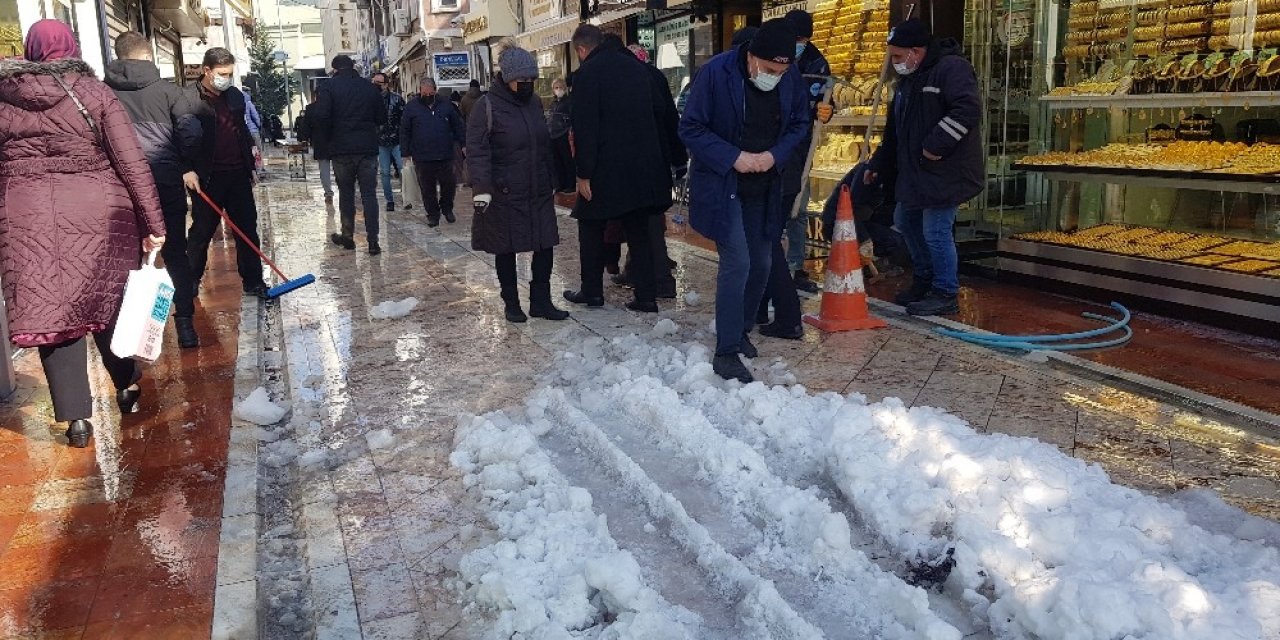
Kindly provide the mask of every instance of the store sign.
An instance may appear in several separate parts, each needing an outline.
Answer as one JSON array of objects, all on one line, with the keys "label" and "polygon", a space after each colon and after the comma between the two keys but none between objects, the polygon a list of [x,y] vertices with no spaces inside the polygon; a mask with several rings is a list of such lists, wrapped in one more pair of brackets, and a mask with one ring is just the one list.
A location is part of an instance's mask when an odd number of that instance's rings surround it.
[{"label": "store sign", "polygon": [[512,36],[518,32],[518,20],[509,3],[505,0],[471,0],[470,5],[470,11],[464,19],[463,25],[464,43],[471,44],[484,41],[490,38],[498,38]]},{"label": "store sign", "polygon": [[817,3],[806,0],[798,0],[798,1],[778,3],[767,3],[762,13],[762,19],[765,20],[784,17],[789,11],[797,9],[812,13],[817,9]]},{"label": "store sign", "polygon": [[518,46],[530,51],[535,51],[563,44],[570,41],[579,23],[576,17],[562,19],[556,23],[531,32],[521,34],[517,39]]},{"label": "store sign", "polygon": [[655,28],[655,42],[656,58],[655,63],[659,69],[677,68],[685,66],[684,60],[689,54],[689,33],[692,27],[692,21],[690,16],[684,16],[679,18],[658,23]]},{"label": "store sign", "polygon": [[471,71],[470,56],[468,52],[438,52],[432,54],[433,76],[439,86],[467,86],[471,79]]},{"label": "store sign", "polygon": [[524,29],[530,31],[559,17],[558,0],[524,0],[523,5]]}]

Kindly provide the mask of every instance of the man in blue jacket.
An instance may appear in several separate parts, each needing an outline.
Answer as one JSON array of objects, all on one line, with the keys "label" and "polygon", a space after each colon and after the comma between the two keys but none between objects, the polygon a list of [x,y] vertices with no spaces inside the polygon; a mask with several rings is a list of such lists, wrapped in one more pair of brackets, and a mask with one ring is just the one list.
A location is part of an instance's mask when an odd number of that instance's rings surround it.
[{"label": "man in blue jacket", "polygon": [[985,186],[985,172],[980,131],[981,104],[973,65],[960,55],[961,48],[953,39],[934,41],[926,24],[914,18],[891,29],[887,46],[895,70],[900,76],[890,108],[883,141],[871,160],[863,181],[870,185],[879,180],[895,180],[896,199],[895,225],[903,236],[912,261],[913,281],[910,288],[895,298],[911,315],[941,315],[958,313],[958,260],[953,231],[959,205],[979,194]]},{"label": "man in blue jacket", "polygon": [[465,146],[465,125],[458,110],[451,101],[437,98],[438,90],[433,78],[423,77],[420,83],[419,97],[407,103],[402,116],[399,136],[404,157],[413,164],[425,206],[430,227],[438,226],[441,215],[450,223],[456,222],[453,206],[456,189],[454,162],[456,147]]},{"label": "man in blue jacket", "polygon": [[754,358],[758,352],[747,337],[765,290],[771,264],[772,244],[778,242],[787,213],[783,204],[781,170],[805,136],[810,117],[805,84],[794,67],[796,34],[784,18],[766,21],[748,44],[713,57],[698,73],[680,122],[680,136],[690,152],[689,203],[691,224],[699,233],[716,242],[719,259],[716,299],[717,342],[713,366],[720,377],[748,382],[754,379],[739,355]]}]

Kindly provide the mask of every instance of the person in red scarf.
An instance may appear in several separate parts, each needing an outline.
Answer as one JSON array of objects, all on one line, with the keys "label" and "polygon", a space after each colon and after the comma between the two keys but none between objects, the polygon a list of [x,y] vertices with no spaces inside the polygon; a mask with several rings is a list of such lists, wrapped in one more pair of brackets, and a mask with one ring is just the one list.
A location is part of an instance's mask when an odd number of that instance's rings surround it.
[{"label": "person in red scarf", "polygon": [[164,243],[165,227],[155,183],[129,117],[109,87],[95,78],[93,69],[83,62],[71,28],[55,20],[42,20],[31,26],[25,41],[25,60],[0,60],[0,194],[0,275],[12,342],[19,347],[37,348],[50,391],[56,421],[69,423],[65,436],[73,447],[86,447],[92,435],[92,399],[88,377],[86,337],[92,336],[116,390],[121,412],[137,411],[141,371],[133,360],[116,357],[109,348],[129,271],[140,266],[142,253],[157,250]]}]

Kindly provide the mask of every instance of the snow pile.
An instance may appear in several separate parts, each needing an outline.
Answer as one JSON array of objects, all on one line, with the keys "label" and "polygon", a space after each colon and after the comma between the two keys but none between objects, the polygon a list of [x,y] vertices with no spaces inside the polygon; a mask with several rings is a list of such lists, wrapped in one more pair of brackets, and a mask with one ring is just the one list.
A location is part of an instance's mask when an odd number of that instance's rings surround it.
[{"label": "snow pile", "polygon": [[272,425],[280,422],[288,411],[287,407],[283,407],[272,402],[265,388],[259,386],[245,399],[235,404],[233,411],[233,417],[258,425]]},{"label": "snow pile", "polygon": [[395,319],[404,317],[410,314],[415,307],[419,304],[419,300],[415,297],[411,297],[398,301],[384,301],[370,308],[370,315],[375,319]]},{"label": "snow pile", "polygon": [[692,306],[698,305],[701,301],[701,296],[695,291],[688,291],[684,296],[684,301],[687,305]]},{"label": "snow pile", "polygon": [[[1270,546],[1208,531],[1192,523],[1185,512],[1151,497],[1111,483],[1100,468],[1062,455],[1056,448],[1030,439],[979,434],[958,418],[932,408],[907,409],[896,398],[870,405],[834,394],[809,395],[803,388],[725,385],[712,375],[704,345],[657,346],[632,336],[564,355],[554,377],[589,408],[619,404],[686,448],[706,448],[705,462],[715,480],[739,483],[741,499],[774,506],[781,535],[795,543],[813,540],[816,558],[842,552],[842,535],[803,494],[785,487],[751,486],[746,480],[765,464],[794,483],[824,482],[838,487],[845,501],[902,561],[941,559],[952,548],[957,565],[945,587],[998,637],[1159,639],[1280,638],[1280,552]],[[697,442],[709,424],[761,452],[762,458],[713,439]],[[907,600],[891,609],[899,617],[914,615]]]},{"label": "snow pile", "polygon": [[591,496],[583,489],[571,487],[538,446],[534,435],[526,427],[512,423],[505,415],[498,413],[461,420],[450,462],[465,473],[464,484],[481,497],[502,540],[464,555],[459,569],[468,599],[498,615],[488,637],[605,638],[645,640],[694,639],[690,630],[697,627],[697,616],[671,606],[643,581],[636,559],[617,547],[603,518],[593,514]]}]

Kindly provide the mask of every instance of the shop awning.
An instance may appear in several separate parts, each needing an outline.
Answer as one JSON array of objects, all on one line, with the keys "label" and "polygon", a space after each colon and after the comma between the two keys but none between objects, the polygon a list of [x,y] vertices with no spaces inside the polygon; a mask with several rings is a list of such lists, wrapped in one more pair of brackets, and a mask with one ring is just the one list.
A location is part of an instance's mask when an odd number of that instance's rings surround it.
[{"label": "shop awning", "polygon": [[626,2],[609,3],[603,2],[599,3],[602,11],[589,19],[589,22],[596,25],[602,25],[621,20],[646,10],[646,3],[642,0],[630,0]]},{"label": "shop awning", "polygon": [[292,67],[295,70],[302,71],[319,70],[323,71],[328,69],[328,62],[325,58],[324,54],[304,56],[297,64]]},{"label": "shop awning", "polygon": [[421,53],[425,48],[425,43],[422,39],[418,39],[390,64],[381,71],[390,74],[394,74],[397,70],[401,62],[413,58],[417,53]]},{"label": "shop awning", "polygon": [[580,23],[577,15],[570,17],[566,17],[553,21],[549,24],[517,36],[517,46],[530,51],[534,51],[551,47],[571,41],[574,32]]},{"label": "shop awning", "polygon": [[199,37],[204,36],[208,17],[199,0],[154,0],[150,3],[153,20],[170,25],[173,31],[183,37]]}]

